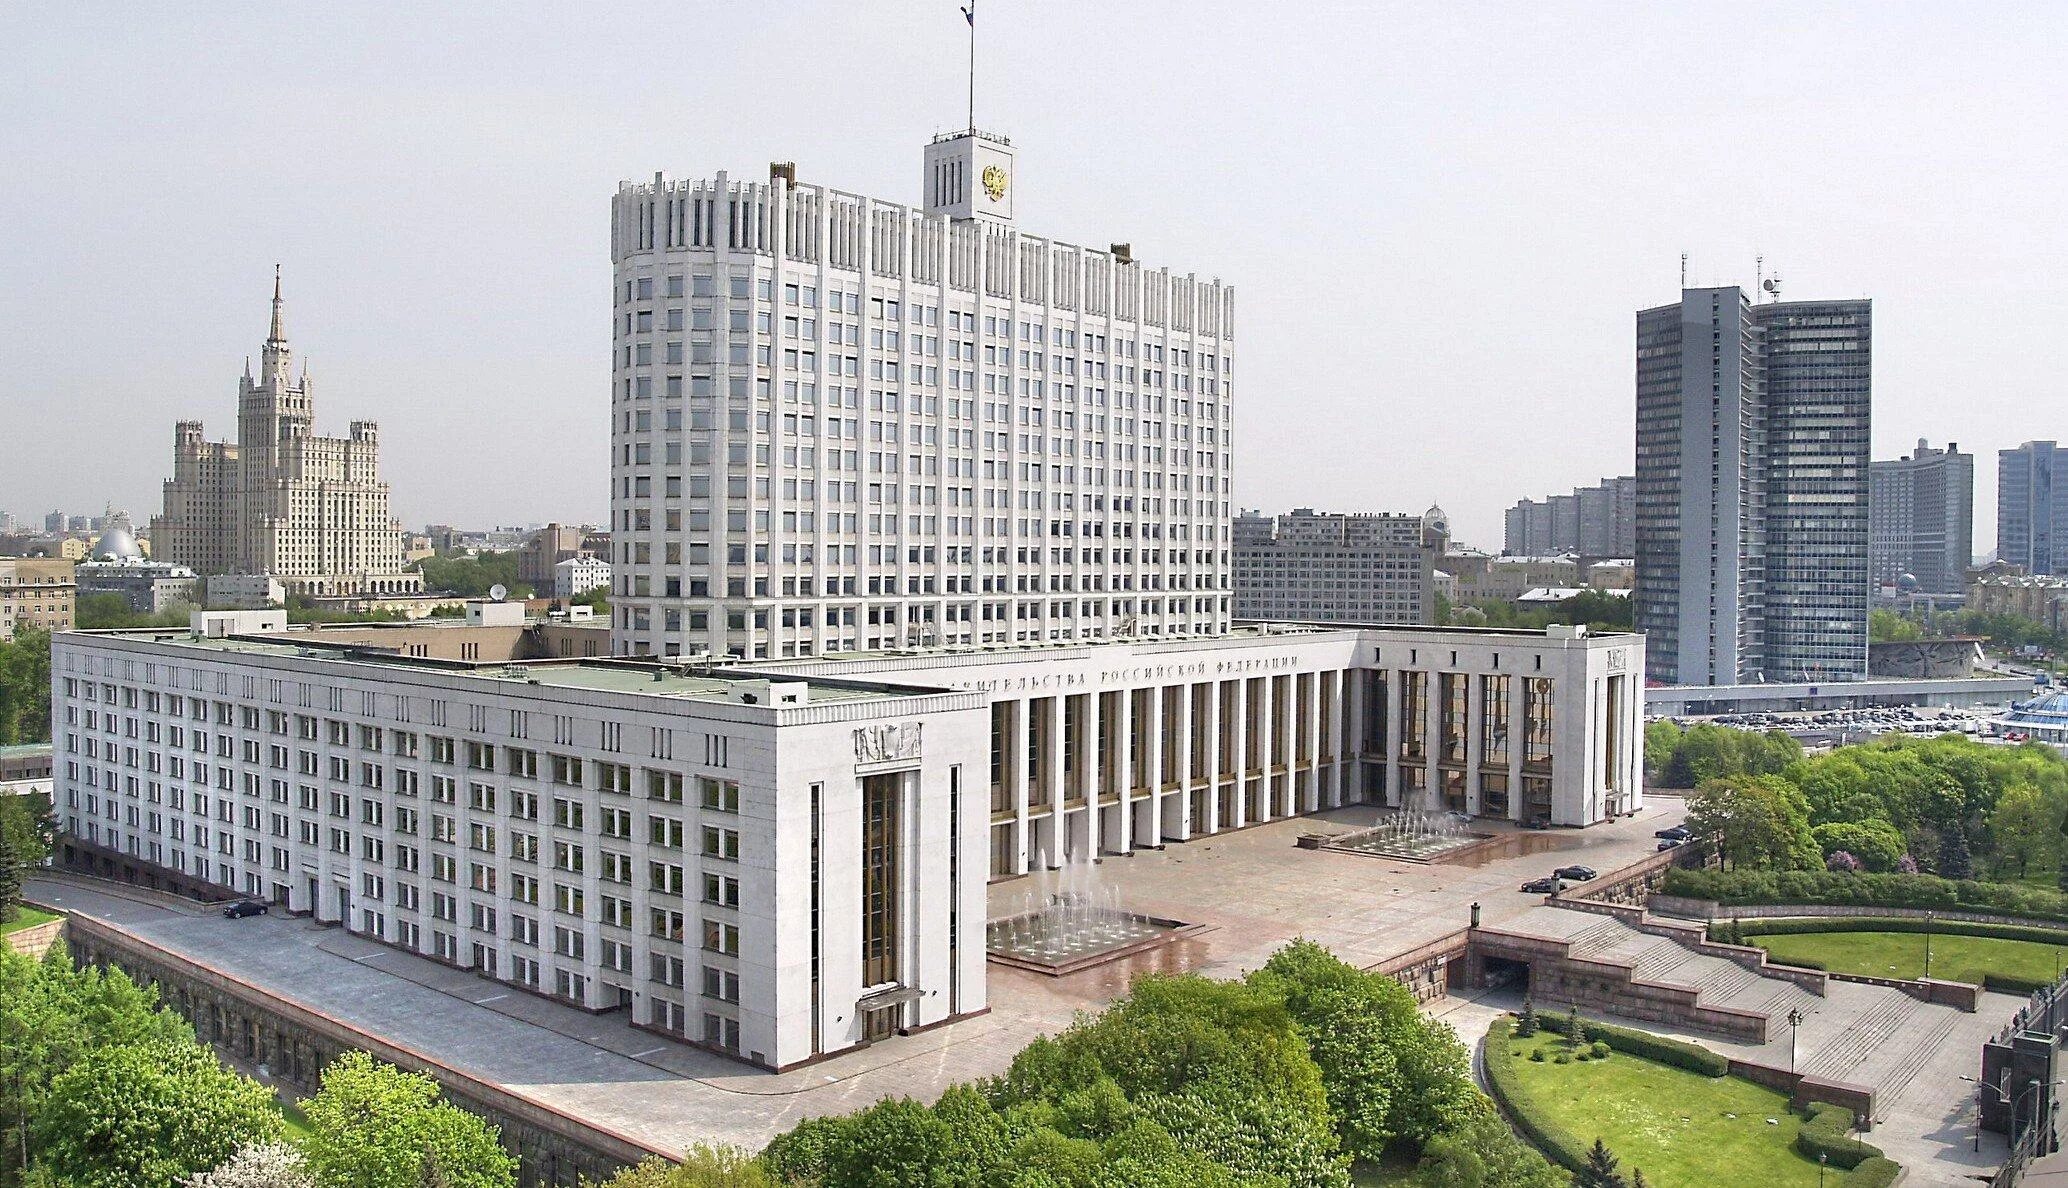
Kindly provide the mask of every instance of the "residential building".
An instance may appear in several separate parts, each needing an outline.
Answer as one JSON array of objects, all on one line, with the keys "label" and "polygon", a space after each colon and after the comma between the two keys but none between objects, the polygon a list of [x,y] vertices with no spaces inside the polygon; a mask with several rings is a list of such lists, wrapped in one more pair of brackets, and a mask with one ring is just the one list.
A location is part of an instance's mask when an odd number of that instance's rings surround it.
[{"label": "residential building", "polygon": [[1456,550],[1446,554],[1440,564],[1454,579],[1458,602],[1512,601],[1531,589],[1547,587],[1579,587],[1586,584],[1588,571],[1576,556],[1491,555],[1478,550]]},{"label": "residential building", "polygon": [[2068,576],[1998,574],[1979,577],[1967,586],[1965,608],[1985,614],[2008,614],[2038,622],[2053,632],[2068,631]]},{"label": "residential building", "polygon": [[287,601],[287,589],[279,579],[263,574],[220,574],[207,576],[204,583],[206,606],[215,609],[259,610],[277,606],[284,607]]},{"label": "residential building", "polygon": [[2031,575],[2068,575],[2068,451],[2061,451],[2054,441],[2030,441],[2016,448],[1999,451],[1997,560],[2019,567]]},{"label": "residential building", "polygon": [[1234,616],[1240,620],[1271,620],[1315,623],[1412,624],[1433,622],[1435,607],[1433,573],[1447,541],[1433,525],[1444,518],[1389,513],[1363,514],[1321,513],[1305,507],[1275,518],[1252,512],[1237,516],[1233,525]]},{"label": "residential building", "polygon": [[531,534],[518,549],[517,566],[517,579],[543,594],[555,593],[555,567],[565,560],[585,554],[584,542],[588,528],[563,524],[551,523]]},{"label": "residential building", "polygon": [[1604,478],[1598,485],[1574,489],[1569,495],[1554,495],[1542,500],[1525,499],[1512,506],[1505,515],[1503,554],[1521,556],[1543,556],[1570,554],[1588,558],[1629,557],[1635,552],[1635,477]]},{"label": "residential building", "polygon": [[583,553],[565,559],[555,564],[548,586],[552,596],[562,598],[579,597],[599,588],[608,590],[613,575],[610,563],[599,557]]},{"label": "residential building", "polygon": [[12,640],[19,629],[30,628],[50,632],[70,630],[75,622],[77,590],[74,561],[54,558],[0,557],[0,642]]},{"label": "residential building", "polygon": [[1125,629],[1140,636],[1215,634],[1229,626],[1229,494],[1234,292],[1218,281],[1144,266],[1124,244],[1107,250],[1061,244],[1016,229],[1012,147],[1000,138],[973,130],[939,138],[925,150],[925,203],[915,207],[797,181],[793,166],[774,166],[766,183],[730,177],[622,185],[613,201],[614,316],[612,517],[615,639],[621,652],[783,657],[862,648],[1087,640]]},{"label": "residential building", "polygon": [[1941,595],[1963,594],[1972,552],[1974,456],[1960,452],[1956,442],[1937,450],[1920,438],[1915,452],[1893,461],[1873,461],[1870,471],[1870,581],[1876,588]]},{"label": "residential building", "polygon": [[1672,685],[1852,680],[1867,674],[1869,435],[1871,416],[1871,301],[1754,303],[1737,287],[1684,290],[1681,302],[1640,312],[1636,318],[1637,627],[1646,634],[1650,679]]},{"label": "residential building", "polygon": [[404,593],[421,589],[421,575],[402,571],[400,534],[388,511],[388,485],[380,479],[378,429],[373,421],[353,421],[348,438],[316,437],[313,382],[305,365],[297,378],[284,324],[284,304],[276,271],[271,328],[262,350],[259,375],[253,376],[248,362],[239,386],[238,440],[208,442],[199,421],[181,421],[176,428],[174,477],[164,485],[164,513],[152,525],[159,560],[205,574],[270,574],[299,594]]}]

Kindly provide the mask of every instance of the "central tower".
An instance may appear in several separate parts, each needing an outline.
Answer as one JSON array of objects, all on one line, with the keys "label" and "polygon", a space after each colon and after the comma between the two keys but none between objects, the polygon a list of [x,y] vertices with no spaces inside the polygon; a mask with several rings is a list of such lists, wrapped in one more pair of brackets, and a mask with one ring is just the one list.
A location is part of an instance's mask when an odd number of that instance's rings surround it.
[{"label": "central tower", "polygon": [[1008,229],[1012,226],[1016,182],[1013,150],[1007,138],[972,128],[936,136],[925,148],[923,188],[926,212],[957,220],[971,220]]}]

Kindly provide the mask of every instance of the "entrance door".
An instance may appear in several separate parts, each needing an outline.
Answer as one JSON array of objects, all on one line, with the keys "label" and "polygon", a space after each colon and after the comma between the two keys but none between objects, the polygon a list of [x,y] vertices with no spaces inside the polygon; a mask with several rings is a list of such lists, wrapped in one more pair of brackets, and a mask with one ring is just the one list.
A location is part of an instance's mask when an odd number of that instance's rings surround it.
[{"label": "entrance door", "polygon": [[888,1038],[897,1032],[899,1006],[892,1005],[864,1012],[864,1041],[871,1042]]}]

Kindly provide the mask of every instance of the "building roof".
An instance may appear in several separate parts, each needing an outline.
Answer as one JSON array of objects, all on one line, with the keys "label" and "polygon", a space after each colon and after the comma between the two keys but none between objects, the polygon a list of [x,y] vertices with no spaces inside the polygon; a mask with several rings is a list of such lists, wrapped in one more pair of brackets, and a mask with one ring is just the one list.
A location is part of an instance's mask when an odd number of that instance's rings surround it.
[{"label": "building roof", "polygon": [[[831,680],[760,673],[748,668],[702,666],[692,662],[667,663],[643,657],[464,661],[406,655],[392,648],[326,638],[323,628],[293,630],[278,634],[203,637],[184,630],[162,628],[71,633],[75,636],[132,640],[208,652],[376,666],[382,668],[459,677],[508,686],[530,685],[717,703],[740,702],[764,682],[808,686],[804,700],[809,704],[933,695],[951,691],[932,686],[864,680]],[[480,630],[461,625],[411,625],[411,629],[425,631]]]},{"label": "building roof", "polygon": [[108,528],[91,549],[90,558],[94,561],[116,561],[143,560],[144,556],[129,529],[120,525],[115,525]]}]

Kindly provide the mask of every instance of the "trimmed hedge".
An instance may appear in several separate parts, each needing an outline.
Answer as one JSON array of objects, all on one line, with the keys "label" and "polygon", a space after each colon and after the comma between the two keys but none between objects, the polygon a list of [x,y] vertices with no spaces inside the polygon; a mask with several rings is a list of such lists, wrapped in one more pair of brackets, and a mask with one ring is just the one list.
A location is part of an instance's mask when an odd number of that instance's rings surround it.
[{"label": "trimmed hedge", "polygon": [[1984,990],[1994,992],[2026,996],[2048,987],[2051,982],[2020,978],[1992,973],[1984,973],[1982,985]]},{"label": "trimmed hedge", "polygon": [[[1728,1058],[1695,1044],[1590,1020],[1583,1020],[1583,1027],[1590,1038],[1604,1042],[1613,1050],[1644,1058],[1709,1077],[1723,1077],[1730,1071]],[[1568,1017],[1540,1012],[1539,1023],[1543,1029],[1564,1035]]]},{"label": "trimmed hedge", "polygon": [[1847,1137],[1855,1118],[1851,1110],[1829,1103],[1813,1102],[1808,1105],[1809,1116],[1799,1130],[1795,1140],[1797,1150],[1812,1161],[1824,1156],[1829,1166],[1850,1171],[1869,1159],[1882,1156],[1880,1149],[1862,1141]]},{"label": "trimmed hedge", "polygon": [[2068,928],[1947,920],[1928,920],[1912,917],[1799,917],[1765,919],[1751,918],[1717,922],[1719,928],[1727,923],[1736,931],[1756,935],[1794,935],[1857,931],[1969,936],[2068,946]]},{"label": "trimmed hedge", "polygon": [[1901,1166],[1883,1156],[1876,1156],[1865,1160],[1837,1181],[1840,1188],[1890,1188],[1901,1174]]},{"label": "trimmed hedge", "polygon": [[1562,1127],[1539,1118],[1521,1107],[1508,1045],[1512,1032],[1512,1023],[1504,1018],[1493,1021],[1486,1037],[1482,1061],[1491,1095],[1515,1128],[1532,1144],[1553,1162],[1570,1171],[1581,1171],[1585,1166],[1589,1145]]},{"label": "trimmed hedge", "polygon": [[1838,873],[1823,871],[1710,870],[1675,867],[1667,870],[1662,891],[1668,895],[1712,900],[1725,904],[1815,904],[1985,911],[2040,920],[2068,922],[2068,893],[2011,884],[1950,880],[1923,874]]}]

